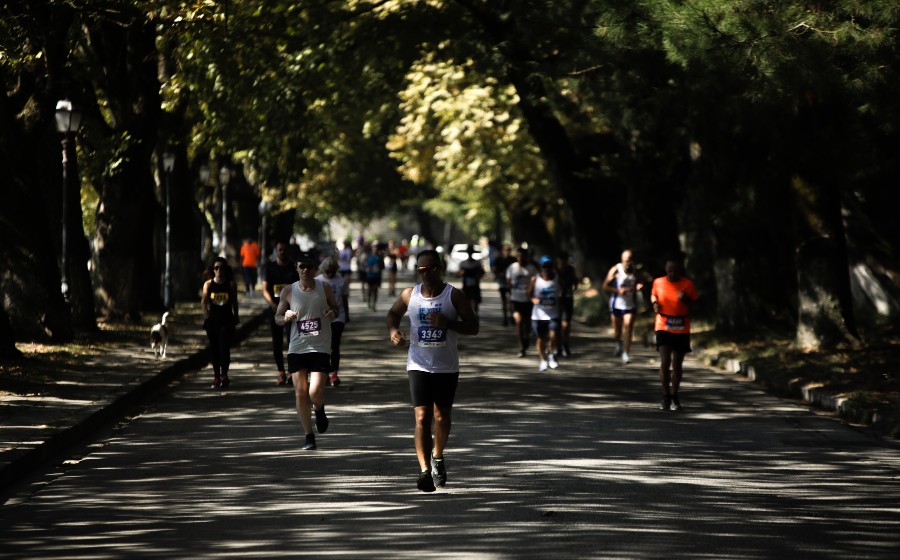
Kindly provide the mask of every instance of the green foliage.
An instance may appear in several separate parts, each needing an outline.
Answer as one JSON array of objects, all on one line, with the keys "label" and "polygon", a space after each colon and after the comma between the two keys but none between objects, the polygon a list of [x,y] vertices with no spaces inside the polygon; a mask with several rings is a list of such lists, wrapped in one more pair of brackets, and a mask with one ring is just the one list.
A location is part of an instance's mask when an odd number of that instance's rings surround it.
[{"label": "green foliage", "polygon": [[551,194],[540,153],[530,137],[516,104],[518,100],[514,90],[492,78],[479,75],[472,63],[458,63],[430,56],[415,63],[407,75],[407,87],[400,95],[403,116],[388,146],[400,164],[400,170],[407,179],[417,184],[434,186],[440,194],[426,203],[426,208],[441,218],[458,223],[471,237],[486,234],[496,225],[496,208],[516,209]]}]

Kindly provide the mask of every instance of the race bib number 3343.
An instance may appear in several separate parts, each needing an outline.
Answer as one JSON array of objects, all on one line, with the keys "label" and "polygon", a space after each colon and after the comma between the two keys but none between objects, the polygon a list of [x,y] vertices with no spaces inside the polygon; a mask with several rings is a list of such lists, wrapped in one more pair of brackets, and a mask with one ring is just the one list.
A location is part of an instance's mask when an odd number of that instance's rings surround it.
[{"label": "race bib number 3343", "polygon": [[447,342],[447,334],[446,330],[429,326],[420,326],[418,329],[418,345],[421,347],[435,347],[446,346]]}]

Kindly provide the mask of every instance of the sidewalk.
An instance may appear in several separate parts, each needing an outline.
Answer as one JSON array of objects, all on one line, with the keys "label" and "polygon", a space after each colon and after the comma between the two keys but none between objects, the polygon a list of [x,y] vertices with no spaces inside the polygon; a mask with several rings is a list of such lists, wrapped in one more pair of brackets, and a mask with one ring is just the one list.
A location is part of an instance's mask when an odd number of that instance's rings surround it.
[{"label": "sidewalk", "polygon": [[[68,385],[65,397],[38,390],[28,395],[7,395],[0,398],[0,492],[20,482],[50,459],[90,436],[96,429],[115,421],[148,398],[188,372],[202,369],[208,365],[207,340],[202,327],[202,312],[198,304],[178,308],[169,320],[170,338],[167,359],[157,359],[150,350],[148,334],[147,342],[129,350],[102,348],[97,355],[86,357],[83,363],[74,365],[75,373],[66,372],[57,379],[45,380],[49,384]],[[235,332],[237,346],[264,323],[267,304],[257,292],[251,299],[240,293],[241,321]]]}]

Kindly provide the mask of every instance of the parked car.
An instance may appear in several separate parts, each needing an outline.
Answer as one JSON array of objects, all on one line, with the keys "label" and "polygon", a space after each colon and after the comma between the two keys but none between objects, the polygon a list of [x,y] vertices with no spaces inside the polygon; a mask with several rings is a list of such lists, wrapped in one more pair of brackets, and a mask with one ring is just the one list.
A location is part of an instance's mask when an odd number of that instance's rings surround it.
[{"label": "parked car", "polygon": [[[446,261],[447,272],[454,275],[459,269],[460,263],[468,258],[468,253],[467,251],[469,244],[462,243],[453,245],[450,252],[447,256]],[[488,253],[482,249],[481,245],[473,244],[473,258],[477,260],[484,261],[488,258]],[[487,270],[486,265],[484,270]]]}]

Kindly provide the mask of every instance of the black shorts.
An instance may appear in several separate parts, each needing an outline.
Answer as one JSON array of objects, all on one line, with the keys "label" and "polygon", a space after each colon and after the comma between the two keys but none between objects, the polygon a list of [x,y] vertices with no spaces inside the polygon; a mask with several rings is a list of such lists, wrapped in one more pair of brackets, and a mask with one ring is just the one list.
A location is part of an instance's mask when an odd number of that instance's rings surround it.
[{"label": "black shorts", "polygon": [[480,286],[477,285],[475,286],[462,287],[462,291],[469,301],[473,303],[481,303],[481,293]]},{"label": "black shorts", "polygon": [[680,334],[657,330],[655,331],[656,337],[656,346],[657,350],[664,346],[671,348],[674,351],[683,354],[691,352],[690,337],[690,333]]},{"label": "black shorts", "polygon": [[318,352],[311,352],[302,354],[290,353],[287,355],[288,361],[288,371],[292,373],[302,371],[327,373],[331,372],[331,359],[329,354]]},{"label": "black shorts", "polygon": [[511,301],[513,311],[521,314],[523,318],[530,318],[531,312],[533,307],[533,303],[529,301],[525,302]]},{"label": "black shorts", "polygon": [[574,298],[571,296],[564,296],[560,298],[560,316],[561,320],[566,322],[570,322],[573,316],[574,310]]},{"label": "black shorts", "polygon": [[431,373],[414,370],[408,371],[411,400],[414,407],[437,405],[442,408],[450,408],[453,404],[458,383],[459,373]]}]

